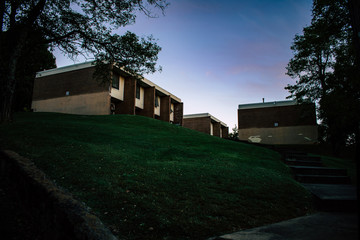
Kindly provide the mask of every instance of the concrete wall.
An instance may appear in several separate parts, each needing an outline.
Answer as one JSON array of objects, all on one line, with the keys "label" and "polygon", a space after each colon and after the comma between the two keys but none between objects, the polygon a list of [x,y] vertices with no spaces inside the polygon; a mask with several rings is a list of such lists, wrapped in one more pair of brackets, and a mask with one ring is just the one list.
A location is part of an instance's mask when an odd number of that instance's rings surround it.
[{"label": "concrete wall", "polygon": [[60,97],[41,100],[34,100],[32,103],[32,108],[34,112],[54,112],[74,114],[93,115],[103,115],[110,114],[110,96],[108,92],[99,92],[97,93],[83,94],[71,96],[66,96]]},{"label": "concrete wall", "polygon": [[318,135],[318,131],[317,126],[294,126],[292,127],[287,127],[265,128],[257,128],[239,129],[239,139],[246,141],[267,144],[311,144],[317,142]]},{"label": "concrete wall", "polygon": [[45,174],[38,169],[29,159],[24,158],[13,152],[8,151],[0,152],[0,169],[1,179],[5,181],[12,189],[16,189],[18,200],[23,208],[37,221],[33,224],[39,228],[32,231],[39,233],[36,239],[43,240],[51,239],[56,240],[68,239],[77,240],[118,240],[102,223],[97,217],[90,213],[85,205],[76,200],[70,195],[61,190],[50,181]]}]

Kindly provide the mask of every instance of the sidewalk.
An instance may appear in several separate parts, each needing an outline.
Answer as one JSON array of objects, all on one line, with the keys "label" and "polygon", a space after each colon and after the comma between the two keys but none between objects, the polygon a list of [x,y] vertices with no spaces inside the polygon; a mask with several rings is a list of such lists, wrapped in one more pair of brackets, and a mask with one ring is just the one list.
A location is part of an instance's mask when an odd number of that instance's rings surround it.
[{"label": "sidewalk", "polygon": [[358,217],[357,213],[337,213],[321,212],[309,216],[301,217],[278,223],[256,228],[246,230],[209,239],[207,240],[346,240],[358,240]]}]

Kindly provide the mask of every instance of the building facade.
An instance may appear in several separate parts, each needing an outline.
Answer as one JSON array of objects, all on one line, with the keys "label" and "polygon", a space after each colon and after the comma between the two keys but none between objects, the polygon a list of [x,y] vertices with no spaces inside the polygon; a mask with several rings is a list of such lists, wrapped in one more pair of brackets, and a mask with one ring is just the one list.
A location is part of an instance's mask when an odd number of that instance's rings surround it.
[{"label": "building facade", "polygon": [[108,83],[100,83],[92,77],[96,67],[90,62],[70,66],[48,70],[37,73],[34,85],[32,107],[33,111],[38,112],[55,112],[88,115],[97,115],[120,114],[140,115],[178,124],[182,126],[183,112],[183,104],[180,99],[152,82],[144,78],[138,79],[118,68],[114,67],[109,73],[112,77],[112,81]]},{"label": "building facade", "polygon": [[311,103],[298,105],[296,101],[290,101],[265,102],[261,103],[243,104],[238,106],[238,129],[239,139],[242,140],[256,143],[271,144],[309,144],[316,143],[318,138],[318,129],[316,119],[316,115],[315,104]]},{"label": "building facade", "polygon": [[210,135],[219,137],[224,138],[228,138],[228,126],[210,114],[208,113],[203,113],[199,114],[195,114],[185,115],[183,117],[183,126],[187,128],[202,132]]}]

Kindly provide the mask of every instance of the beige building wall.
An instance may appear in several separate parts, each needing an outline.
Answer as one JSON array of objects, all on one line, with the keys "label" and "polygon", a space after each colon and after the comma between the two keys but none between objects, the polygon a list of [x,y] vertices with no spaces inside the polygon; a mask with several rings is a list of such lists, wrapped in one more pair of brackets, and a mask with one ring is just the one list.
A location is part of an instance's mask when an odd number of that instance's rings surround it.
[{"label": "beige building wall", "polygon": [[79,95],[67,96],[42,100],[36,100],[32,102],[32,109],[36,112],[54,112],[75,114],[86,115],[103,115],[110,114],[110,96],[108,92],[100,92],[96,93],[84,94]]},{"label": "beige building wall", "polygon": [[141,109],[144,109],[144,88],[142,87],[140,87],[140,99],[137,99],[136,97],[135,102],[135,106]]},{"label": "beige building wall", "polygon": [[119,79],[119,89],[118,89],[111,87],[111,97],[121,100],[124,100],[124,88],[125,80],[123,76],[120,76]]},{"label": "beige building wall", "polygon": [[318,136],[318,131],[317,126],[294,126],[290,127],[286,127],[266,128],[255,128],[239,129],[239,139],[242,140],[256,143],[269,144],[312,144],[317,142]]},{"label": "beige building wall", "polygon": [[171,103],[170,110],[170,121],[173,122],[174,120],[174,104]]},{"label": "beige building wall", "polygon": [[155,97],[157,98],[158,105],[159,106],[155,107],[154,111],[155,115],[160,116],[160,106],[161,102],[160,97],[156,95]]}]

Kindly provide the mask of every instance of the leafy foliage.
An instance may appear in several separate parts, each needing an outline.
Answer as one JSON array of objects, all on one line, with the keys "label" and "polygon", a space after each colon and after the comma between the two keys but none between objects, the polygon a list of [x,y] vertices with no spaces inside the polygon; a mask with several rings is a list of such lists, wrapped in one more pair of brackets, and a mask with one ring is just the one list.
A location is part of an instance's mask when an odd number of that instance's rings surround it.
[{"label": "leafy foliage", "polygon": [[229,139],[232,140],[239,140],[238,135],[238,129],[236,125],[234,126],[236,127],[232,128],[232,132],[230,133],[229,134]]},{"label": "leafy foliage", "polygon": [[337,151],[339,145],[343,145],[350,136],[358,132],[360,120],[358,109],[360,109],[360,87],[359,82],[358,67],[355,62],[355,54],[353,42],[353,35],[348,5],[347,1],[323,0],[315,0],[313,5],[311,25],[303,29],[303,34],[295,36],[293,44],[291,48],[294,52],[294,56],[289,62],[287,68],[287,74],[293,78],[297,79],[296,84],[292,85],[288,85],[285,89],[289,90],[290,94],[289,98],[295,98],[300,101],[309,100],[319,103],[319,116],[322,121],[325,136],[325,140],[333,143],[334,151]]}]

